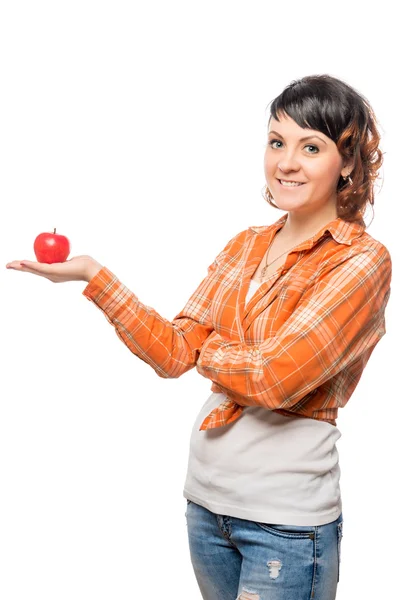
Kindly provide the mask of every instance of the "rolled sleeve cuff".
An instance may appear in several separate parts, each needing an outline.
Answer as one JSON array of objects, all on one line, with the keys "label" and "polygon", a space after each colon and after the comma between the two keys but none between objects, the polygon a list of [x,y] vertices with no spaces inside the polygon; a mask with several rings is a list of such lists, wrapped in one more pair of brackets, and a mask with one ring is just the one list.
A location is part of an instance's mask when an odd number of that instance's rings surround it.
[{"label": "rolled sleeve cuff", "polygon": [[[85,288],[82,293],[85,297],[96,305],[104,312],[111,321],[117,314],[119,309],[126,301],[126,289],[116,276],[106,267],[102,267],[98,273],[91,279]],[[131,300],[138,300],[131,292]]]}]

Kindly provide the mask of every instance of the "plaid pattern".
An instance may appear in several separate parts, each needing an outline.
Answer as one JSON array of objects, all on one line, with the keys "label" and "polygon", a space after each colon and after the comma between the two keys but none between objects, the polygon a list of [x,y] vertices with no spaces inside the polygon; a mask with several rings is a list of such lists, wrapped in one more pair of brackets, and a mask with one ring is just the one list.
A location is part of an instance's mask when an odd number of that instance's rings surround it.
[{"label": "plaid pattern", "polygon": [[320,419],[335,425],[338,409],[346,404],[353,392],[376,344],[385,333],[385,308],[389,299],[392,270],[391,256],[385,246],[370,236],[361,225],[347,222],[339,218],[332,221],[311,238],[291,251],[282,267],[262,284],[246,305],[245,300],[250,280],[276,233],[286,223],[287,213],[272,225],[264,227],[251,227],[235,236],[217,257],[181,312],[171,321],[164,319],[153,309],[145,305],[105,267],[89,282],[82,294],[96,304],[115,328],[117,334],[132,352],[147,363],[162,377],[178,377],[195,366],[199,373],[212,381],[212,391],[225,393],[226,400],[208,415],[200,429],[208,429],[223,426],[236,420],[247,406],[259,405],[284,415]]}]

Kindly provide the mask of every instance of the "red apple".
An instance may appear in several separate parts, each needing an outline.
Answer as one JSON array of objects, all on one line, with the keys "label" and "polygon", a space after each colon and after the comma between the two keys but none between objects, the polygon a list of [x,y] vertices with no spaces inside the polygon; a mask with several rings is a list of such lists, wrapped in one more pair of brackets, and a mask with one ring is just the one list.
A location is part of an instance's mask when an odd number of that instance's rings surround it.
[{"label": "red apple", "polygon": [[50,263],[65,262],[70,252],[70,244],[68,238],[62,235],[56,233],[56,228],[53,233],[42,233],[37,236],[34,242],[34,251],[38,262],[52,264]]}]

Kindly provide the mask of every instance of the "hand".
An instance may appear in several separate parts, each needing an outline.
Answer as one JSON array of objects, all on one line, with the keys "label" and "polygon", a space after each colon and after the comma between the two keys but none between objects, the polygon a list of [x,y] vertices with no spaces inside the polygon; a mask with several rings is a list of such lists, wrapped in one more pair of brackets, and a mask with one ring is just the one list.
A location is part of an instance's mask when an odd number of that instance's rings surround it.
[{"label": "hand", "polygon": [[44,277],[55,283],[71,281],[84,281],[89,282],[101,269],[102,265],[89,256],[84,255],[71,258],[64,262],[51,264],[28,261],[13,261],[7,264],[6,268],[27,272]]}]

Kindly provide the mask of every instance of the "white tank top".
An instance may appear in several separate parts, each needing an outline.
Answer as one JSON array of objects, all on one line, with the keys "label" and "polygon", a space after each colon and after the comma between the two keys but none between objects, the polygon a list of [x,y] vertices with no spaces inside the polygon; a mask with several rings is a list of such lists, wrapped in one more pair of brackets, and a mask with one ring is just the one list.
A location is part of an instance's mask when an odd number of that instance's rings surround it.
[{"label": "white tank top", "polygon": [[[337,427],[325,422],[309,418],[287,417],[261,407],[246,407],[239,419],[229,425],[211,430],[199,431],[199,427],[206,416],[226,397],[219,393],[212,393],[201,410],[194,424],[191,437],[188,467],[183,496],[215,513],[264,523],[277,524],[318,526],[337,520],[342,510],[339,480],[340,472],[336,442],[342,435]],[[255,292],[261,283],[251,281],[246,303]]]}]

